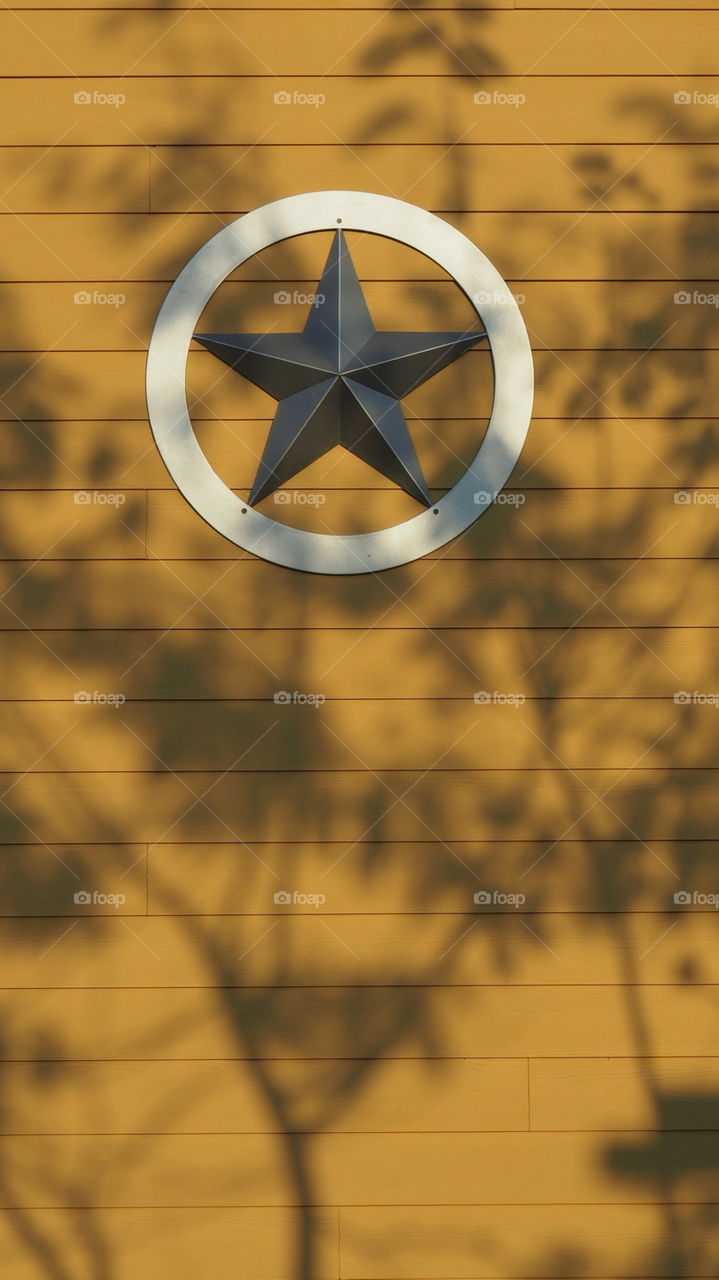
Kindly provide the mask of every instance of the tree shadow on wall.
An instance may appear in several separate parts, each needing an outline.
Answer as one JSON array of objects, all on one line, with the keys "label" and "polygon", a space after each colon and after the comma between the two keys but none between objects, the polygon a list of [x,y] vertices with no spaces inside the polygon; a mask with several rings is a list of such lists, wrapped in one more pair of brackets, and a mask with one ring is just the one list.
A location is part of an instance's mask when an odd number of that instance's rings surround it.
[{"label": "tree shadow on wall", "polygon": [[[316,1280],[329,1272],[327,1236],[337,1230],[331,1210],[362,1171],[378,1205],[387,1204],[376,1103],[367,1101],[366,1138],[351,1129],[366,1102],[400,1062],[427,1060],[426,1077],[449,1081],[456,1060],[581,1055],[581,1035],[567,1032],[573,1006],[566,991],[588,1005],[595,995],[598,1035],[586,1039],[586,1056],[690,1057],[691,1035],[667,1037],[651,985],[687,991],[714,1017],[699,915],[672,912],[673,892],[705,888],[716,826],[709,708],[674,706],[669,691],[711,678],[710,612],[680,560],[662,560],[676,487],[715,483],[716,439],[704,405],[711,369],[703,317],[690,313],[687,359],[672,364],[673,279],[637,328],[608,322],[591,349],[554,350],[535,332],[539,379],[536,424],[550,448],[536,449],[517,470],[528,502],[489,511],[466,536],[425,562],[358,580],[304,577],[240,556],[193,525],[184,559],[149,551],[147,488],[140,482],[116,522],[124,528],[116,563],[51,543],[28,554],[25,525],[3,520],[11,636],[5,696],[13,789],[3,800],[3,839],[12,858],[4,884],[6,946],[17,953],[17,981],[5,994],[3,1119],[9,1140],[0,1175],[7,1220],[37,1274],[100,1279],[127,1274],[108,1207],[138,1204],[187,1208],[188,1189],[210,1206],[292,1206],[296,1219],[293,1260],[283,1274]],[[602,1193],[659,1205],[657,1238],[614,1259],[617,1274],[709,1275],[717,1097],[704,1086],[673,1085],[647,1066],[642,1083],[648,1126],[640,1136],[598,1136],[591,1171],[605,1180]],[[81,483],[121,486],[127,447],[114,453],[113,424],[131,435],[137,401],[117,380],[103,385],[102,362],[51,374],[34,356],[12,357],[11,487],[68,491],[74,426],[56,413],[75,394],[98,406],[96,436],[89,435]],[[498,1274],[560,1277],[598,1274],[597,1243],[567,1212],[555,1241],[525,1248],[522,1236],[460,1227],[452,1243],[458,1272],[483,1253]],[[606,466],[600,497],[572,506],[562,443],[577,433],[618,458],[648,420],[685,414],[688,428],[668,436],[627,499]],[[433,14],[415,37],[437,74],[498,69],[476,40],[476,16]],[[83,1075],[80,1060],[188,1063],[194,1074],[169,1092],[134,1089],[132,1117],[112,1113],[119,1086],[101,1072]],[[412,1238],[400,1210],[384,1234],[348,1220],[348,1244],[369,1269],[411,1266]],[[233,1064],[260,1122],[230,1087],[226,1128],[234,1143],[197,1130],[197,1100],[221,1058]],[[619,233],[610,214],[612,243],[594,250],[603,257],[607,315],[617,304],[612,280],[641,280],[651,226]],[[493,992],[509,1003],[525,985],[557,989],[547,1037],[507,1033]],[[127,916],[80,917],[71,904],[77,886],[135,886],[138,857],[148,898]],[[454,146],[448,157],[439,206],[460,220],[477,205],[471,153]],[[578,947],[615,957],[613,1015],[627,1032],[601,1022],[599,985],[586,978]],[[406,1180],[419,1189],[421,1205],[445,1204],[449,1198],[430,1161],[422,1180],[413,1168],[430,1150],[416,1117]],[[692,279],[698,214],[677,215],[671,262],[679,282]],[[394,81],[360,141],[390,141],[406,110]],[[673,534],[693,557],[715,557],[714,511]],[[529,912],[479,912],[473,894],[487,887],[526,892]],[[129,700],[76,719],[70,700],[77,688],[117,689]],[[622,193],[610,157],[593,148],[574,157],[575,171]],[[168,281],[200,238],[191,225],[151,260]],[[388,77],[407,42],[357,50],[357,70]],[[270,700],[277,689],[320,690],[331,699],[322,708],[281,708]],[[486,1195],[486,1170],[458,1146],[457,1164],[474,1203]],[[481,707],[472,694],[520,681],[524,706]],[[275,892],[325,893],[327,910],[274,902]],[[57,1140],[57,1118],[79,1090],[83,1105],[72,1133]],[[140,204],[120,160],[112,175],[121,208]],[[260,151],[243,207],[267,200]],[[164,171],[189,176],[183,138],[163,157]],[[537,214],[506,216],[513,254]],[[189,206],[212,185],[212,156],[200,160]],[[32,699],[58,698],[74,715],[38,717]],[[148,251],[141,222],[117,217],[118,232]],[[688,171],[688,205],[705,204],[704,173]],[[656,179],[634,180],[638,209],[651,207]],[[443,397],[422,402],[422,417],[441,422],[448,415]],[[53,1214],[34,1205],[58,1205],[76,1228],[71,1245]],[[677,655],[676,629],[697,623],[688,653]],[[223,99],[206,89],[208,133]],[[138,303],[144,333],[154,318],[155,298]],[[641,952],[672,925],[671,942],[656,944],[648,967]],[[282,281],[304,280],[299,251]],[[559,315],[581,338],[581,314]],[[252,329],[253,309],[243,309],[237,326]],[[607,640],[599,670],[596,627]],[[374,185],[357,161],[357,186]]]}]

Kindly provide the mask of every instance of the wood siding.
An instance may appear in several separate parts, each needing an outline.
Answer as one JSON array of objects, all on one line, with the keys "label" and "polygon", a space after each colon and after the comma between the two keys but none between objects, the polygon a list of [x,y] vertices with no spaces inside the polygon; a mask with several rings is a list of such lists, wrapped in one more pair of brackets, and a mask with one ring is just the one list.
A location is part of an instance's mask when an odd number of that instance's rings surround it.
[{"label": "wood siding", "polygon": [[[719,13],[713,0],[616,0],[609,5],[567,0],[440,0],[416,5],[374,0],[125,4],[30,2],[0,12],[0,713],[0,1266],[8,1280],[702,1280],[719,1274],[719,864],[719,611],[719,231]],[[308,189],[363,189],[421,204],[463,231],[488,254],[519,300],[535,353],[536,401],[528,442],[503,497],[471,530],[423,560],[383,574],[343,579],[294,574],[241,552],[197,518],[173,485],[152,442],[143,396],[146,347],[160,303],[181,266],[215,231],[261,203]],[[491,362],[478,350],[407,398],[407,416],[434,495],[451,488],[472,454],[491,403]],[[198,348],[187,363],[197,437],[226,484],[247,495],[272,413],[271,400]],[[348,237],[377,327],[450,328],[466,325],[470,306],[436,265],[401,246],[358,234]],[[236,272],[206,310],[220,328],[299,329],[328,248],[324,235],[278,245]],[[416,506],[362,463],[332,454],[297,477],[281,510],[268,498],[260,509],[299,527],[356,533],[409,518]],[[275,702],[280,691],[310,695],[310,702]]]}]

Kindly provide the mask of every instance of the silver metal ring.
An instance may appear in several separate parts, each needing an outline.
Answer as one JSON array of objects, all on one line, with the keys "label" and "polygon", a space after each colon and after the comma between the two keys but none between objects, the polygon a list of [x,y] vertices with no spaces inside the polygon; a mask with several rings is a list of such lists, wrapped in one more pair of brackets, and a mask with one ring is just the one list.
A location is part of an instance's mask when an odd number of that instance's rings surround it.
[{"label": "silver metal ring", "polygon": [[[518,307],[503,279],[485,255],[461,232],[429,212],[394,198],[363,192],[327,191],[291,196],[263,206],[237,219],[202,246],[179,274],[159,312],[148,351],[146,386],[149,419],[158,449],[173,480],[188,502],[208,524],[235,544],[271,562],[302,571],[330,574],[353,574],[374,572],[402,565],[434,551],[467,529],[488,507],[505,484],[521,452],[529,426],[533,394],[533,365],[528,335]],[[313,232],[336,230],[340,221],[343,229],[371,233],[401,242],[429,257],[453,278],[476,309],[488,334],[494,370],[494,398],[488,427],[475,457],[460,480],[431,508],[391,528],[354,535],[322,534],[291,528],[252,509],[229,489],[211,467],[197,441],[188,411],[185,386],[187,353],[201,313],[227,276],[252,256],[285,239]]]}]

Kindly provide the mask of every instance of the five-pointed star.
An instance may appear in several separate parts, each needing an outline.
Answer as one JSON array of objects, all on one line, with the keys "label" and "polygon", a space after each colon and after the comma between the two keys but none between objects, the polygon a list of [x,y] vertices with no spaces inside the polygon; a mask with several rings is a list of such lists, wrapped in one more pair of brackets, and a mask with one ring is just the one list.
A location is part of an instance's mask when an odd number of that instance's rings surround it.
[{"label": "five-pointed star", "polygon": [[387,477],[420,502],[431,506],[431,499],[399,401],[488,335],[483,331],[447,333],[376,332],[342,232],[338,228],[303,332],[282,334],[195,334],[197,341],[279,402],[249,499],[254,505],[339,443]]}]

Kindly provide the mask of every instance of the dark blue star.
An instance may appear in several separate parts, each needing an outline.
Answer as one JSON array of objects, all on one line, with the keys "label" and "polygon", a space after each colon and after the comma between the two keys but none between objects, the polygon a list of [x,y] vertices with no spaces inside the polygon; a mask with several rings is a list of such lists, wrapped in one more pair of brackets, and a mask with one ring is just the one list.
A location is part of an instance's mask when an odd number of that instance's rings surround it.
[{"label": "dark blue star", "polygon": [[197,341],[279,402],[249,499],[250,504],[257,503],[339,443],[425,505],[431,505],[431,499],[399,401],[487,336],[485,332],[445,333],[376,332],[341,229],[337,231],[305,327],[301,333],[259,335],[243,334],[196,334]]}]

